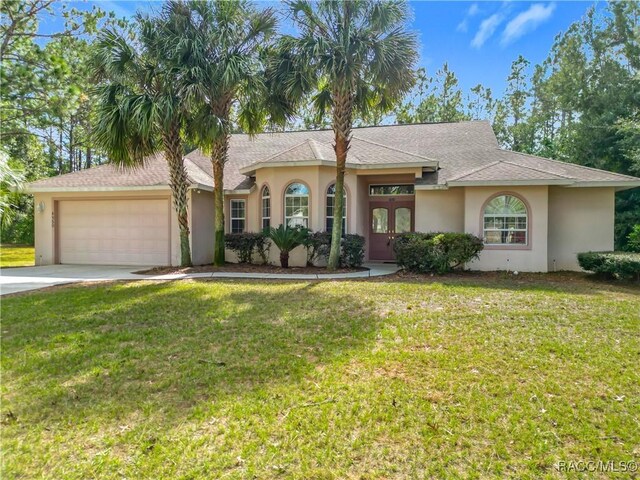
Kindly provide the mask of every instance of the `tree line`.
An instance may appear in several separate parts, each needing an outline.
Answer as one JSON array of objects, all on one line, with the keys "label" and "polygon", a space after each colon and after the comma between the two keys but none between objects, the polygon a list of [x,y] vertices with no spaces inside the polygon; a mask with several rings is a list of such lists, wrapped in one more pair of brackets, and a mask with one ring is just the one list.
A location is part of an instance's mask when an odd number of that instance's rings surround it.
[{"label": "tree line", "polygon": [[[404,2],[288,2],[279,12],[243,2],[167,2],[157,14],[124,21],[96,9],[86,12],[63,8],[49,0],[9,1],[2,2],[2,63],[0,147],[5,158],[29,180],[90,167],[108,160],[124,165],[136,164],[150,152],[163,151],[170,164],[175,205],[180,217],[186,220],[186,193],[181,154],[198,146],[211,156],[214,179],[220,184],[230,133],[322,127],[335,129],[338,183],[343,176],[351,127],[387,123],[445,122],[479,119],[490,121],[501,145],[512,150],[632,175],[640,175],[640,5],[635,2],[611,2],[602,10],[593,8],[556,38],[547,58],[537,66],[520,56],[513,62],[504,92],[497,93],[480,84],[464,92],[447,62],[434,73],[415,68],[417,39],[406,27],[410,7]],[[616,247],[623,248],[630,228],[640,222],[640,193],[628,191],[616,195]],[[18,213],[12,227],[3,226],[3,241],[29,241],[32,234],[32,204],[23,195],[14,201]],[[42,38],[39,25],[45,15],[64,16],[65,29]],[[295,35],[278,35],[277,23],[280,18],[297,26]],[[188,223],[181,221],[182,239],[188,238]],[[216,196],[216,210],[222,209],[221,196]],[[217,224],[217,235],[223,235],[223,224]]]}]

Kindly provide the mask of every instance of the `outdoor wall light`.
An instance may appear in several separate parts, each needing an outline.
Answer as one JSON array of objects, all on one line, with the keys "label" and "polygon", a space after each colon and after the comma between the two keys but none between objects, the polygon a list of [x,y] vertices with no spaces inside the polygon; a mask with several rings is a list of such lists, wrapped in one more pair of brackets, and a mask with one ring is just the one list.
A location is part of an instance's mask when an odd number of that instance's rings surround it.
[{"label": "outdoor wall light", "polygon": [[37,211],[40,212],[44,212],[45,210],[46,205],[44,201],[42,201],[38,203],[37,207]]}]

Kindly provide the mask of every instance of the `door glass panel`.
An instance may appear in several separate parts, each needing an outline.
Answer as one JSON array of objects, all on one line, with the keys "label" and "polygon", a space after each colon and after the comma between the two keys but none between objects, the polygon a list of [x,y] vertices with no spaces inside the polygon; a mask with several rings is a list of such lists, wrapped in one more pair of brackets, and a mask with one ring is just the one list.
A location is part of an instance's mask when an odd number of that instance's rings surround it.
[{"label": "door glass panel", "polygon": [[388,212],[387,208],[374,208],[372,211],[372,233],[388,233]]},{"label": "door glass panel", "polygon": [[395,209],[395,233],[405,233],[411,231],[411,209],[406,207],[399,207]]}]

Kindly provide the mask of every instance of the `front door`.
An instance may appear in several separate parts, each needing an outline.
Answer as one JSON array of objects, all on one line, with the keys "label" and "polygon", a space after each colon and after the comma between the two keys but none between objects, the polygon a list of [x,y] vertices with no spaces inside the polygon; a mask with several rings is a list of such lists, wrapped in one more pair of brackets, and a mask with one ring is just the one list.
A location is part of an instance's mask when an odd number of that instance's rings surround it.
[{"label": "front door", "polygon": [[370,202],[369,259],[374,260],[392,261],[395,257],[393,247],[394,241],[396,234],[404,233],[413,231],[414,217],[413,213],[414,203],[411,201],[397,201],[393,198],[386,200]]}]

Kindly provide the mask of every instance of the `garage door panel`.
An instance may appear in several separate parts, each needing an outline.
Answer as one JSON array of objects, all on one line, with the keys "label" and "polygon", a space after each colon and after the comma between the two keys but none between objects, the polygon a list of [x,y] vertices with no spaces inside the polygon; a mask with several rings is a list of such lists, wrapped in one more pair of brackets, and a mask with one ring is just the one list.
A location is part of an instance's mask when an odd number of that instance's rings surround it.
[{"label": "garage door panel", "polygon": [[165,265],[169,263],[170,254],[169,199],[144,200],[112,200],[60,201],[58,208],[58,225],[59,259],[60,263],[130,265]]}]

